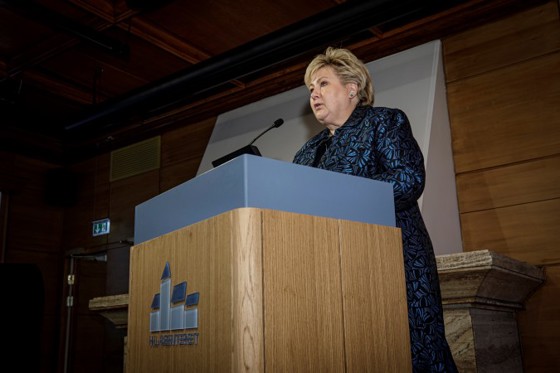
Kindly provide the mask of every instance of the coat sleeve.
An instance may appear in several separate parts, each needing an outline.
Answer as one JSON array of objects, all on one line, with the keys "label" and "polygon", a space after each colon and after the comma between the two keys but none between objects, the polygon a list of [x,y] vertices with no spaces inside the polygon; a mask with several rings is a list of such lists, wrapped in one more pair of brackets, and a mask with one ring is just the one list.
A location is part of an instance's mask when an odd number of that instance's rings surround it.
[{"label": "coat sleeve", "polygon": [[381,116],[375,141],[375,151],[378,163],[378,173],[371,175],[373,179],[389,182],[393,184],[396,211],[405,210],[416,202],[423,192],[425,181],[425,172],[423,155],[419,146],[413,135],[409,121],[405,113],[400,110],[396,109],[385,115]]}]

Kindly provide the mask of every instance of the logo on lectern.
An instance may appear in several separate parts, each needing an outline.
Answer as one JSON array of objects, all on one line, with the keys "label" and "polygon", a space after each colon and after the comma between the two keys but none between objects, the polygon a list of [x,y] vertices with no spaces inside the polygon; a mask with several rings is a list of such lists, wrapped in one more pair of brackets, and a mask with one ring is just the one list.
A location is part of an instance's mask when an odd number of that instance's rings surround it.
[{"label": "logo on lectern", "polygon": [[151,305],[150,320],[150,337],[149,342],[151,347],[182,345],[191,345],[198,344],[198,332],[159,334],[163,332],[198,329],[198,306],[200,295],[198,291],[187,295],[187,282],[185,281],[173,286],[171,284],[171,273],[169,263],[167,261],[161,277],[160,292],[154,295]]}]

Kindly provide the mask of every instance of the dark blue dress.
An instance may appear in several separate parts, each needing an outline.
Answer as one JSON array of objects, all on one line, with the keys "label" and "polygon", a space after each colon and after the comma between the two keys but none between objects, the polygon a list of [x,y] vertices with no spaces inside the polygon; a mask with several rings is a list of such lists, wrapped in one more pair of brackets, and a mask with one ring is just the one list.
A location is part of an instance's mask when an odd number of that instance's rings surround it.
[{"label": "dark blue dress", "polygon": [[362,106],[356,108],[345,124],[336,130],[332,138],[327,128],[308,141],[295,155],[294,163],[316,167],[337,172],[389,182],[393,184],[397,225],[402,231],[413,369],[414,372],[456,372],[457,370],[445,337],[440,291],[436,263],[431,241],[420,212],[417,201],[423,192],[425,181],[425,173],[423,155],[412,133],[408,118],[401,110],[378,107]]}]

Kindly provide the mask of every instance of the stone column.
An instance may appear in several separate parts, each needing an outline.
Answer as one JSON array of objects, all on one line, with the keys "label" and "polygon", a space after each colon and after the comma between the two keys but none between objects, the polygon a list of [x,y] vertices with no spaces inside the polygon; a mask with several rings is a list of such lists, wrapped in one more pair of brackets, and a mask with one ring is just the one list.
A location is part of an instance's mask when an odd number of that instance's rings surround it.
[{"label": "stone column", "polygon": [[544,281],[544,269],[486,250],[438,256],[437,261],[444,312],[447,338],[460,373],[502,372],[513,373],[523,372],[521,353],[516,317],[516,312],[522,309],[525,301]]}]

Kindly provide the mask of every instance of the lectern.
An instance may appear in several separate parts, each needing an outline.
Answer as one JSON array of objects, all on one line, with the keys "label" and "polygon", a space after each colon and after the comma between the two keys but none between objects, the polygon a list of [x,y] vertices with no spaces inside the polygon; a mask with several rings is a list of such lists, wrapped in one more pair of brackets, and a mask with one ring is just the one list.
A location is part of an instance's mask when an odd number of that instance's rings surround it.
[{"label": "lectern", "polygon": [[401,236],[400,229],[395,228],[392,188],[389,184],[245,154],[138,206],[135,215],[135,245],[131,250],[127,355],[125,368],[130,372],[245,372],[411,372],[410,350]]}]

